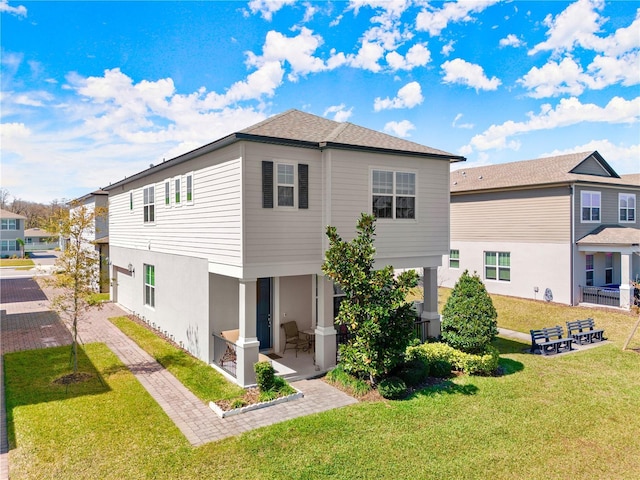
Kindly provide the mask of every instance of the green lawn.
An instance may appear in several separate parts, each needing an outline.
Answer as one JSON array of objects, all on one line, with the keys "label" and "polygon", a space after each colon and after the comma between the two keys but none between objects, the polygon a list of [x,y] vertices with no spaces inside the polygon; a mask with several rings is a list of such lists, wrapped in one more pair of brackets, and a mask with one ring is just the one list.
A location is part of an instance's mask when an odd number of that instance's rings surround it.
[{"label": "green lawn", "polygon": [[[527,345],[499,338],[497,344],[503,353],[501,363],[507,373],[500,377],[456,377],[443,386],[422,390],[408,400],[364,403],[255,430],[234,438],[193,449],[134,378],[102,344],[86,345],[83,370],[98,369],[105,385],[96,380],[71,387],[68,393],[50,383],[68,367],[68,348],[56,348],[4,355],[11,440],[10,469],[11,479],[69,478],[114,479],[157,478],[311,479],[320,478],[365,479],[446,478],[465,479],[598,478],[635,479],[640,477],[640,354],[621,350],[626,330],[636,317],[618,313],[573,309],[540,303],[542,320],[591,316],[604,325],[612,344],[551,359],[522,353]],[[524,305],[521,313],[495,299],[502,326],[514,327],[533,320],[533,305]]]},{"label": "green lawn", "polygon": [[29,259],[0,259],[0,267],[26,267],[30,266],[31,267],[35,266],[33,260]]}]

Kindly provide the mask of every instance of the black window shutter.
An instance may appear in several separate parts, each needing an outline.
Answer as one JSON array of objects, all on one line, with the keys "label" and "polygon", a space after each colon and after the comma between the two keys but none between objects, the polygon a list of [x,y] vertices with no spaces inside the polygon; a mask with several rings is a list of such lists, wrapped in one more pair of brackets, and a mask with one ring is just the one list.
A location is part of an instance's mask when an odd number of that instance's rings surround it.
[{"label": "black window shutter", "polygon": [[298,185],[299,189],[298,208],[303,209],[308,209],[308,164],[298,164]]},{"label": "black window shutter", "polygon": [[262,161],[262,182],[263,204],[263,208],[273,208],[273,161]]}]

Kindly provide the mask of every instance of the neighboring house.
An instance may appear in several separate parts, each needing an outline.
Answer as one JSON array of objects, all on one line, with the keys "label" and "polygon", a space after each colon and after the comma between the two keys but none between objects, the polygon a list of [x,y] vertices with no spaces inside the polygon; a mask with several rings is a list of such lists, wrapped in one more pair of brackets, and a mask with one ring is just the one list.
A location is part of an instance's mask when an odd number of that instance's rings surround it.
[{"label": "neighboring house", "polygon": [[424,267],[425,299],[422,317],[429,320],[430,335],[439,335],[439,317],[437,311],[437,269],[449,248],[449,164],[460,157],[348,123],[340,123],[292,109],[248,128],[150,168],[105,188],[109,195],[109,226],[112,300],[138,314],[201,359],[219,368],[230,357],[234,368],[222,368],[242,386],[256,382],[253,367],[261,352],[282,352],[284,345],[283,323],[295,319],[300,329],[314,332],[316,370],[326,370],[336,364],[335,308],[342,293],[322,274],[321,267],[328,244],[325,227],[333,224],[344,238],[352,238],[361,212],[374,213],[378,218],[376,233],[377,264],[401,268]]},{"label": "neighboring house", "polygon": [[52,250],[60,246],[57,234],[53,234],[39,228],[32,228],[24,230],[25,251],[31,251]]},{"label": "neighboring house", "polygon": [[18,240],[24,241],[24,228],[27,217],[15,213],[0,209],[0,257],[5,258],[22,255],[21,247]]},{"label": "neighboring house", "polygon": [[574,305],[581,302],[609,304],[628,308],[632,301],[631,282],[640,276],[640,224],[638,220],[637,202],[640,191],[640,174],[619,176],[597,151],[593,151],[533,160],[458,170],[451,174],[451,251],[440,273],[442,285],[452,287],[464,269],[480,274],[489,292]]},{"label": "neighboring house", "polygon": [[95,191],[78,198],[70,202],[70,209],[69,213],[72,217],[76,211],[82,207],[86,208],[91,213],[98,211],[98,213],[95,217],[93,226],[87,232],[84,240],[88,248],[95,249],[100,258],[98,278],[96,282],[101,292],[109,292],[109,230],[108,207],[108,192],[99,189]]}]

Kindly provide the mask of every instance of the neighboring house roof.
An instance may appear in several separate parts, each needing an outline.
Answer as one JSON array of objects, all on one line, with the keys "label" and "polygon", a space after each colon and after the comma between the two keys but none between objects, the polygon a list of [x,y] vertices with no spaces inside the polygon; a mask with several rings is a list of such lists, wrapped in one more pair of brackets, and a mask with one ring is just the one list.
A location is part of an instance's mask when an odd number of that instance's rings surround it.
[{"label": "neighboring house roof", "polygon": [[57,235],[44,230],[39,228],[32,228],[30,229],[26,229],[24,232],[24,236],[27,237],[56,237]]},{"label": "neighboring house roof", "polygon": [[107,191],[136,179],[178,164],[242,140],[255,142],[276,144],[321,150],[329,148],[354,150],[442,159],[449,162],[465,161],[464,157],[422,145],[349,123],[338,122],[297,110],[291,109],[199,148],[151,167],[130,177],[103,188]]},{"label": "neighboring house roof", "polygon": [[108,191],[101,189],[99,189],[85,195],[71,201],[70,203],[77,202],[82,202],[90,198],[91,196],[108,195]]},{"label": "neighboring house roof", "polygon": [[602,225],[576,242],[578,245],[601,245],[605,244],[610,245],[636,245],[640,244],[640,233],[638,229],[630,228],[620,225]]},{"label": "neighboring house roof", "polygon": [[625,175],[621,178],[597,151],[590,151],[537,159],[513,162],[488,166],[469,168],[462,168],[451,173],[451,193],[521,187],[527,187],[556,184],[567,184],[579,182],[598,183],[621,185],[640,186],[640,174]]},{"label": "neighboring house roof", "polygon": [[95,240],[93,243],[98,244],[109,244],[109,239],[108,235],[103,237],[102,237]]},{"label": "neighboring house roof", "polygon": [[27,217],[22,215],[11,212],[6,210],[0,209],[0,218],[7,219],[22,219],[26,221]]}]

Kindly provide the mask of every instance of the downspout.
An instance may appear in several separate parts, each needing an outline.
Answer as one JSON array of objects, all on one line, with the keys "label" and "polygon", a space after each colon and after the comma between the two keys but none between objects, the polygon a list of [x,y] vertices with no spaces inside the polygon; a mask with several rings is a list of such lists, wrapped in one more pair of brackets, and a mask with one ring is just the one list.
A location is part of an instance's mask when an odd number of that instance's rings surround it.
[{"label": "downspout", "polygon": [[572,306],[576,304],[574,295],[575,291],[575,284],[574,277],[575,273],[574,268],[575,242],[575,211],[574,186],[573,184],[569,186],[571,207],[570,210],[571,224],[570,241],[571,245],[570,252],[571,252],[570,259],[570,286],[571,304]]}]

